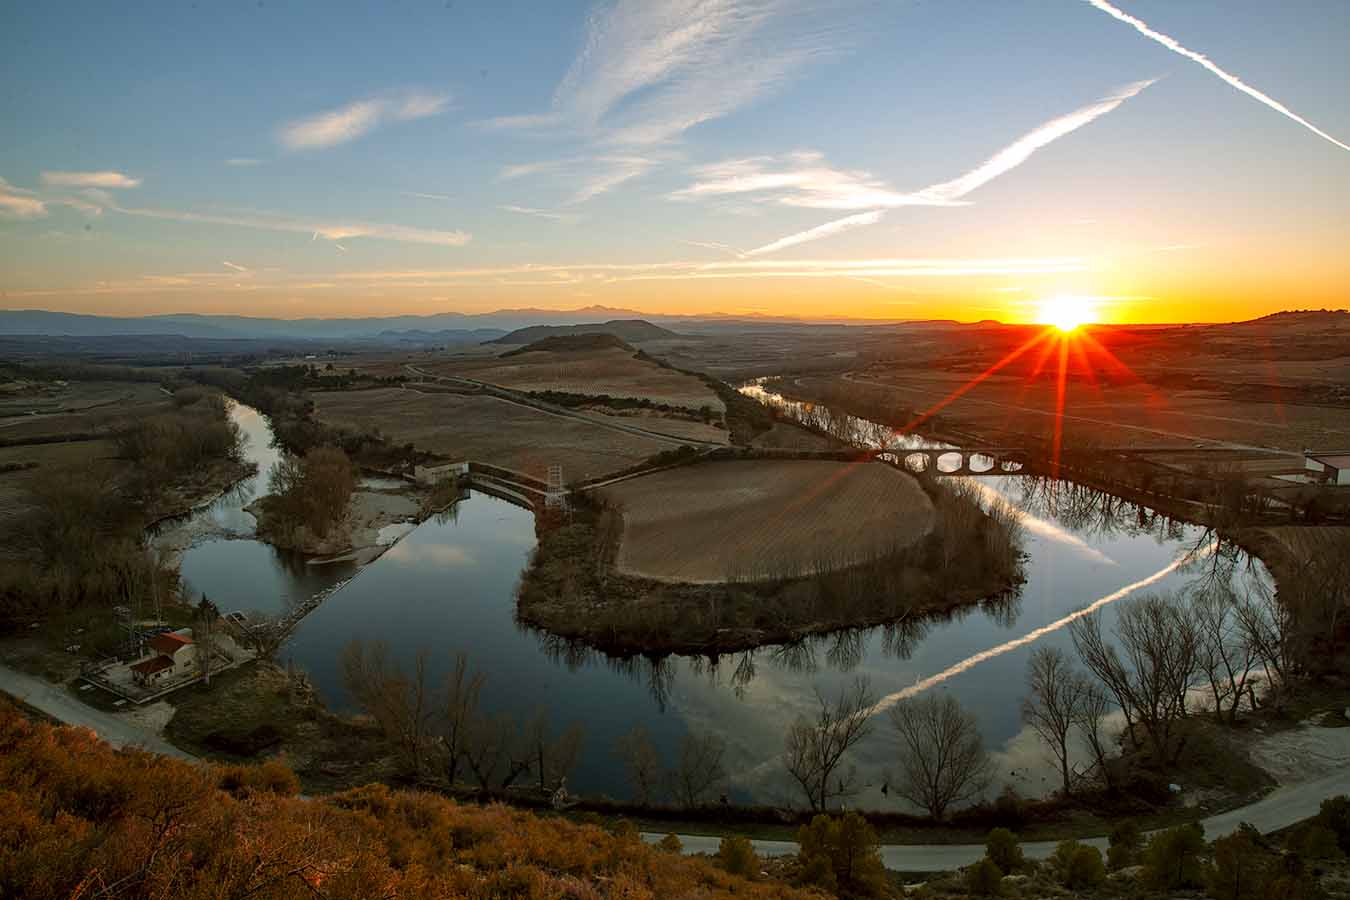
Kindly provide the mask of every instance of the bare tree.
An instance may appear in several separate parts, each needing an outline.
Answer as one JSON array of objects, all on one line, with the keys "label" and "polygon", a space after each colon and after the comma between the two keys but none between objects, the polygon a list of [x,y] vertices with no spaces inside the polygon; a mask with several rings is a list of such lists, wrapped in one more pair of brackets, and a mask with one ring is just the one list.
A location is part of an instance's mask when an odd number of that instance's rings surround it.
[{"label": "bare tree", "polygon": [[447,676],[443,718],[440,730],[446,756],[445,771],[448,782],[453,785],[466,755],[471,725],[478,713],[479,697],[486,676],[480,672],[469,674],[467,654],[460,652],[456,655],[454,670]]},{"label": "bare tree", "polygon": [[1086,745],[1091,753],[1097,770],[1108,790],[1112,787],[1111,773],[1108,764],[1110,739],[1103,732],[1103,721],[1112,709],[1110,697],[1102,687],[1085,676],[1080,676],[1082,690],[1073,717]]},{"label": "bare tree", "polygon": [[1299,634],[1292,610],[1266,585],[1258,584],[1255,590],[1249,592],[1236,606],[1236,616],[1243,640],[1257,653],[1264,671],[1269,694],[1278,707],[1285,686],[1294,674],[1299,656]]},{"label": "bare tree", "polygon": [[789,772],[799,785],[813,810],[822,811],[828,808],[832,800],[851,796],[857,792],[856,768],[850,766],[846,772],[839,772],[846,753],[870,732],[870,711],[876,700],[866,678],[859,677],[831,703],[817,691],[816,696],[819,707],[813,719],[800,715],[787,732],[785,761]]},{"label": "bare tree", "polygon": [[1135,726],[1143,728],[1158,762],[1170,762],[1182,748],[1174,739],[1176,723],[1186,716],[1186,694],[1198,674],[1196,628],[1174,600],[1150,594],[1121,604],[1114,633],[1125,660],[1103,633],[1100,612],[1091,613],[1072,622],[1069,628],[1076,648],[1084,664],[1102,682],[1124,712],[1132,742],[1139,747]]},{"label": "bare tree", "polygon": [[528,750],[523,744],[519,730],[508,713],[501,713],[494,716],[477,715],[472,719],[466,732],[464,760],[481,788],[488,790],[503,790],[531,770]]},{"label": "bare tree", "polygon": [[898,795],[924,809],[936,820],[941,820],[952,806],[976,799],[986,790],[992,778],[991,764],[973,715],[965,712],[955,698],[949,695],[928,694],[920,697],[903,700],[891,709],[890,718],[899,741],[900,757],[894,784]]},{"label": "bare tree", "polygon": [[414,773],[421,773],[436,711],[426,669],[427,653],[421,650],[415,658],[413,677],[408,677],[388,659],[387,646],[382,642],[372,642],[368,646],[356,638],[343,649],[341,661],[345,685],[362,709],[371,716],[399,751]]},{"label": "bare tree", "polygon": [[1069,764],[1070,736],[1086,685],[1085,679],[1073,669],[1064,653],[1056,647],[1041,647],[1032,654],[1028,668],[1028,687],[1031,694],[1022,702],[1022,721],[1030,726],[1051,750],[1060,768],[1063,794],[1071,794],[1070,768]]},{"label": "bare tree", "polygon": [[1227,583],[1190,594],[1189,614],[1197,635],[1197,665],[1210,687],[1216,719],[1220,722],[1234,723],[1243,695],[1249,693],[1249,677],[1259,661],[1259,655],[1253,643],[1247,640],[1242,627],[1235,595]]},{"label": "bare tree", "polygon": [[715,786],[726,777],[723,759],[725,752],[725,741],[720,737],[711,733],[698,734],[688,733],[681,740],[677,763],[670,775],[673,793],[684,806],[692,808],[700,805]]},{"label": "bare tree", "polygon": [[636,792],[638,802],[643,805],[649,804],[660,784],[663,768],[660,756],[645,727],[639,725],[617,739],[615,749],[617,754],[623,761],[628,778]]},{"label": "bare tree", "polygon": [[540,706],[526,724],[523,735],[523,746],[528,767],[537,777],[540,792],[552,791],[577,764],[585,731],[579,723],[570,724],[557,738],[551,736],[547,711]]}]

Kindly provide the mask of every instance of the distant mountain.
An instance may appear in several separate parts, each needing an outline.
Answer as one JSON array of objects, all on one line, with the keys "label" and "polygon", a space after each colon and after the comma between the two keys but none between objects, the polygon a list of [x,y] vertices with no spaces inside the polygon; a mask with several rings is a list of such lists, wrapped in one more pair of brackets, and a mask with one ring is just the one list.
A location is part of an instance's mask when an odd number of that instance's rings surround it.
[{"label": "distant mountain", "polygon": [[570,325],[536,325],[515,330],[490,342],[505,344],[530,344],[545,338],[566,335],[593,334],[608,334],[629,342],[677,338],[682,336],[675,332],[641,319],[627,319],[602,322]]}]

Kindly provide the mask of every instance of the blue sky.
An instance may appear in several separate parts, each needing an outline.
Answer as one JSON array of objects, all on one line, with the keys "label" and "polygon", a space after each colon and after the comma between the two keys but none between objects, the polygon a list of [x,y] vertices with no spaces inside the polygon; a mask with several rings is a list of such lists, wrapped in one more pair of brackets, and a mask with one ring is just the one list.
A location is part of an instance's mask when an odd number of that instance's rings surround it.
[{"label": "blue sky", "polygon": [[[606,305],[651,311],[1031,319],[1047,297],[1077,296],[1102,320],[1230,319],[1290,306],[1344,305],[1350,168],[1350,3],[1322,3],[806,3],[795,0],[611,3],[325,5],[266,1],[252,6],[51,3],[10,6],[3,31],[0,163],[0,306],[128,314],[189,310],[292,317]],[[1185,52],[1206,54],[1218,73]]]}]

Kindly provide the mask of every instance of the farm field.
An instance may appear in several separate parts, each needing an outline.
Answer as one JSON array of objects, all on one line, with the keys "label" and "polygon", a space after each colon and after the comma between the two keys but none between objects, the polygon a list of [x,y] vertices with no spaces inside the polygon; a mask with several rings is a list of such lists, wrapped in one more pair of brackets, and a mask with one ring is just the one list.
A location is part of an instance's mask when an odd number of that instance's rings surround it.
[{"label": "farm field", "polygon": [[156,384],[141,382],[72,382],[64,386],[34,386],[28,389],[0,393],[0,444],[10,444],[57,435],[108,431],[131,418],[153,414],[169,407],[169,399]]},{"label": "farm field", "polygon": [[749,460],[695,464],[627,480],[603,489],[605,497],[622,507],[624,524],[617,564],[624,573],[667,581],[716,582],[775,574],[801,574],[817,564],[840,568],[882,551],[914,542],[931,528],[933,513],[931,501],[911,476],[880,463],[851,463],[810,460],[778,461]]},{"label": "farm field", "polygon": [[583,408],[584,413],[598,421],[611,422],[638,427],[677,438],[724,444],[730,443],[727,430],[702,422],[662,415],[651,411],[634,411],[630,414],[625,414],[603,411],[597,408]]},{"label": "farm field", "polygon": [[427,452],[485,462],[545,478],[550,464],[562,464],[566,480],[580,480],[622,470],[654,454],[680,445],[677,437],[667,441],[619,431],[573,418],[556,415],[493,397],[421,392],[392,387],[367,390],[314,394],[317,418],[327,423],[364,430],[376,429],[396,443],[411,442]]},{"label": "farm field", "polygon": [[[125,470],[125,463],[116,460],[116,449],[110,439],[0,447],[0,539],[0,557],[18,558],[24,554],[21,541],[8,539],[11,530],[30,508],[30,491],[39,478],[61,478],[103,466],[112,471]],[[24,466],[36,462],[36,467],[7,470],[11,466]]]},{"label": "farm field", "polygon": [[654,402],[696,410],[706,406],[715,412],[724,411],[724,405],[714,392],[698,379],[637,358],[629,351],[618,347],[578,352],[533,351],[503,358],[453,360],[419,365],[425,370],[440,375],[459,375],[522,391],[550,391],[629,398],[645,398]]}]

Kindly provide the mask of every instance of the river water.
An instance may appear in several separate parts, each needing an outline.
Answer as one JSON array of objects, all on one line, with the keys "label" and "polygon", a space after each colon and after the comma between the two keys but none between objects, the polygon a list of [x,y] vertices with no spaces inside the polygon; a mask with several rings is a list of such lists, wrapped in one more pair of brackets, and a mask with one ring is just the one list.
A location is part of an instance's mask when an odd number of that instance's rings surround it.
[{"label": "river water", "polygon": [[[1027,579],[1017,597],[961,610],[946,619],[838,633],[788,647],[769,647],[721,658],[612,659],[521,627],[514,620],[514,589],[535,542],[532,513],[478,492],[403,536],[382,557],[358,572],[349,562],[320,565],[253,539],[252,517],[241,508],[265,488],[267,470],[277,455],[265,417],[239,404],[231,412],[246,433],[248,458],[260,464],[260,474],[198,514],[220,527],[183,553],[182,575],[192,591],[206,593],[223,610],[275,611],[319,592],[333,592],[300,625],[279,656],[307,673],[332,708],[351,708],[337,665],[341,648],[353,638],[385,641],[395,659],[407,664],[423,649],[438,680],[461,649],[488,678],[481,698],[486,709],[525,718],[542,704],[556,729],[577,720],[587,729],[583,754],[568,786],[585,793],[625,798],[630,792],[613,749],[616,739],[637,724],[645,727],[670,763],[684,734],[712,731],[726,739],[731,801],[787,804],[795,799],[780,758],[785,731],[798,714],[812,710],[817,689],[828,697],[860,674],[888,701],[925,690],[950,692],[975,713],[1003,780],[1028,795],[1053,787],[1054,778],[1018,720],[1028,656],[1036,645],[1072,646],[1062,620],[1088,604],[1100,603],[1109,626],[1115,601],[1140,592],[1179,590],[1216,559],[1208,553],[1183,566],[1187,554],[1208,544],[1207,534],[1100,492],[1016,475],[979,477],[984,491],[1005,497],[1024,512]],[[868,787],[857,803],[874,809],[898,808],[877,791],[895,748],[884,714],[855,756]],[[872,445],[930,446],[911,436],[896,443],[882,426],[828,413],[835,430]],[[799,416],[818,419],[823,413],[750,387],[746,391]],[[1239,579],[1265,577],[1259,565],[1238,554],[1226,559]]]}]

